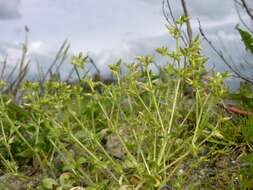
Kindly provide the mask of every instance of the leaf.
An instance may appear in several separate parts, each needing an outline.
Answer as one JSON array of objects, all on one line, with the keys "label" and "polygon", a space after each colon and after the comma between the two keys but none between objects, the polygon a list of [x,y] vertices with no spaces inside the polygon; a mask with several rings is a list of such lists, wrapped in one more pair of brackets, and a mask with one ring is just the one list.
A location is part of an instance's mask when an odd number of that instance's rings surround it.
[{"label": "leaf", "polygon": [[245,155],[244,154],[241,158],[241,160],[247,163],[251,166],[253,166],[253,155],[249,154]]},{"label": "leaf", "polygon": [[85,190],[85,188],[78,186],[79,187],[74,187],[69,190]]},{"label": "leaf", "polygon": [[253,36],[248,32],[244,30],[242,30],[237,24],[236,28],[238,32],[239,32],[243,42],[246,48],[246,50],[249,50],[253,55]]},{"label": "leaf", "polygon": [[43,187],[47,189],[53,189],[56,185],[57,187],[57,183],[54,179],[50,178],[44,178],[42,182]]},{"label": "leaf", "polygon": [[75,55],[72,57],[72,61],[71,62],[74,66],[78,67],[83,68],[85,67],[86,59],[87,61],[87,56],[85,57],[80,51],[79,55]]},{"label": "leaf", "polygon": [[16,119],[26,118],[26,119],[30,118],[30,114],[29,113],[26,109],[12,101],[13,100],[8,100],[8,98],[4,97],[3,98],[6,102],[6,110],[8,113],[8,114],[11,118],[16,117],[18,118]]},{"label": "leaf", "polygon": [[[253,119],[251,118],[250,118],[246,120],[245,124],[242,129],[242,133],[244,138],[247,143],[253,142],[252,140],[253,132]],[[252,162],[253,164],[253,160],[252,158]]]},{"label": "leaf", "polygon": [[63,173],[59,178],[60,183],[62,187],[67,188],[71,188],[72,186],[75,182],[74,177],[71,173],[67,172],[65,173]]},{"label": "leaf", "polygon": [[177,24],[182,25],[188,21],[189,19],[189,17],[184,16],[180,16],[178,20],[176,22]]},{"label": "leaf", "polygon": [[73,163],[69,163],[65,165],[64,165],[62,170],[65,171],[70,171],[75,168],[75,165]]},{"label": "leaf", "polygon": [[82,164],[87,163],[87,159],[83,157],[80,157],[76,162],[77,168],[81,167]]},{"label": "leaf", "polygon": [[158,53],[162,56],[166,56],[170,53],[168,53],[168,48],[164,47],[160,47],[162,48],[156,48],[156,52]]},{"label": "leaf", "polygon": [[24,151],[17,154],[17,156],[19,156],[25,158],[32,158],[34,155],[34,151],[30,149],[28,149],[24,150]]}]

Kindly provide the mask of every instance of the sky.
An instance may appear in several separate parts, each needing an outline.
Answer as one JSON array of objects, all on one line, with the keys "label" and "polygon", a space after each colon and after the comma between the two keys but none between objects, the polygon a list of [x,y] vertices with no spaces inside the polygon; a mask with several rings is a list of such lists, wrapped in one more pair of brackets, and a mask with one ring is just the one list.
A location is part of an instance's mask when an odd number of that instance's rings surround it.
[{"label": "sky", "polygon": [[[140,55],[154,54],[154,48],[163,46],[174,47],[174,42],[169,36],[165,26],[166,22],[162,14],[162,0],[70,0],[0,0],[0,62],[8,55],[8,68],[12,67],[20,57],[21,53],[20,51],[21,43],[24,42],[24,28],[26,25],[29,29],[29,44],[28,49],[31,62],[31,72],[35,71],[35,62],[38,62],[45,67],[50,64],[63,41],[66,39],[71,43],[71,53],[79,53],[80,51],[91,56],[99,67],[104,73],[108,72],[106,65],[115,62],[120,58],[127,61],[133,60],[135,56]],[[198,24],[197,19],[199,19],[203,28],[207,35],[217,46],[229,51],[235,61],[242,60],[242,58],[249,55],[244,51],[244,47],[240,43],[240,38],[234,28],[239,21],[238,17],[236,13],[233,0],[192,0],[187,2],[193,28],[196,35],[198,28]],[[210,59],[208,64],[215,67],[219,70],[225,70],[227,69],[213,52],[209,49],[207,44],[203,43],[205,52]],[[172,5],[174,14],[178,16],[182,15],[182,9],[179,0],[170,0]],[[69,72],[69,66],[63,66],[63,72]]]}]

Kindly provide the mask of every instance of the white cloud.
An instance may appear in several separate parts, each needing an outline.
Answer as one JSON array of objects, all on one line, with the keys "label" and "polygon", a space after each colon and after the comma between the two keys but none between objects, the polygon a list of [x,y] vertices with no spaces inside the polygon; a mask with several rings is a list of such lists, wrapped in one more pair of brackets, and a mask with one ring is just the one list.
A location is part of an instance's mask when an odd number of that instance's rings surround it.
[{"label": "white cloud", "polygon": [[28,44],[28,48],[29,54],[39,54],[43,55],[52,56],[56,54],[57,50],[58,47],[55,46],[51,44],[51,45],[44,43],[46,42],[40,41],[33,41]]}]

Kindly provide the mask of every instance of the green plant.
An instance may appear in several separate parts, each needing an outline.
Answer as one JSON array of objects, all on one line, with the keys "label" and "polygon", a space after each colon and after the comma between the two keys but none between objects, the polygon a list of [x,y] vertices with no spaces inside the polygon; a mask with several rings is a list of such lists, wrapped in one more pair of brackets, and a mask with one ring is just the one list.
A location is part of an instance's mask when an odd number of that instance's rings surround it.
[{"label": "green plant", "polygon": [[[226,132],[233,123],[218,106],[226,91],[224,84],[227,73],[210,72],[209,82],[203,81],[203,76],[208,74],[205,68],[207,58],[201,54],[201,42],[198,36],[192,39],[191,44],[183,44],[182,39],[182,29],[189,18],[181,16],[177,21],[175,26],[168,27],[168,31],[174,39],[176,45],[175,49],[157,48],[156,52],[168,61],[167,66],[160,68],[160,73],[155,73],[150,69],[154,61],[152,56],[138,56],[135,62],[127,65],[127,74],[123,76],[121,72],[122,60],[110,66],[114,83],[105,85],[102,81],[94,81],[89,78],[85,65],[86,57],[81,54],[73,57],[72,63],[79,80],[77,84],[69,84],[58,79],[41,81],[23,81],[18,88],[22,91],[22,101],[18,104],[7,95],[0,95],[0,125],[1,129],[0,136],[2,143],[0,147],[0,169],[27,184],[27,181],[34,181],[29,187],[40,189],[67,189],[79,186],[88,189],[162,189],[170,187],[174,189],[210,187],[224,187],[235,184],[233,177],[229,182],[221,179],[227,174],[235,174],[228,169],[221,174],[211,173],[218,168],[205,165],[211,165],[225,155],[230,153],[231,147],[236,146],[236,133],[233,137]],[[244,134],[245,139],[249,138],[247,130]],[[219,184],[213,183],[219,180]]]},{"label": "green plant", "polygon": [[240,171],[241,177],[242,185],[244,189],[250,189],[252,188],[253,180],[252,181],[253,177],[253,156],[250,154],[246,154],[241,157],[241,159],[245,164],[246,162],[246,167],[240,170],[242,171]]}]

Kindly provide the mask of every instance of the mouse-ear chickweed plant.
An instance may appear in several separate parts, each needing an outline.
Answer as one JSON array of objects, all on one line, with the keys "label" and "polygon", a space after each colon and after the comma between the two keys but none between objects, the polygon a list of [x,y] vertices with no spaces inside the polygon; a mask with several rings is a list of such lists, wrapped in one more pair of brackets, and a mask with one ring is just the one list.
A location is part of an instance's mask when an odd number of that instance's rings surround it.
[{"label": "mouse-ear chickweed plant", "polygon": [[[109,66],[114,82],[110,84],[106,84],[100,81],[91,80],[87,74],[85,64],[88,58],[81,54],[73,57],[72,64],[80,83],[72,84],[56,80],[47,80],[42,84],[34,81],[26,81],[21,84],[23,94],[21,104],[16,104],[6,95],[0,95],[0,174],[5,174],[0,179],[0,188],[15,189],[15,181],[24,189],[85,189],[190,189],[234,186],[236,179],[229,166],[216,175],[213,171],[219,171],[215,165],[221,155],[225,156],[235,144],[236,135],[227,133],[229,127],[233,131],[234,125],[219,106],[220,101],[226,94],[224,83],[225,73],[211,72],[207,81],[203,79],[208,73],[205,68],[207,58],[201,54],[201,41],[197,35],[189,45],[182,42],[183,35],[182,28],[187,21],[187,17],[180,17],[175,26],[168,28],[170,35],[174,38],[176,47],[172,49],[165,47],[157,48],[156,51],[167,63],[164,67],[160,67],[158,72],[154,72],[151,68],[155,59],[151,56],[138,56],[132,64],[125,64],[126,72],[123,76],[121,72],[122,61]],[[223,178],[228,176],[232,177],[224,182]],[[43,84],[43,94],[39,90]]]}]

